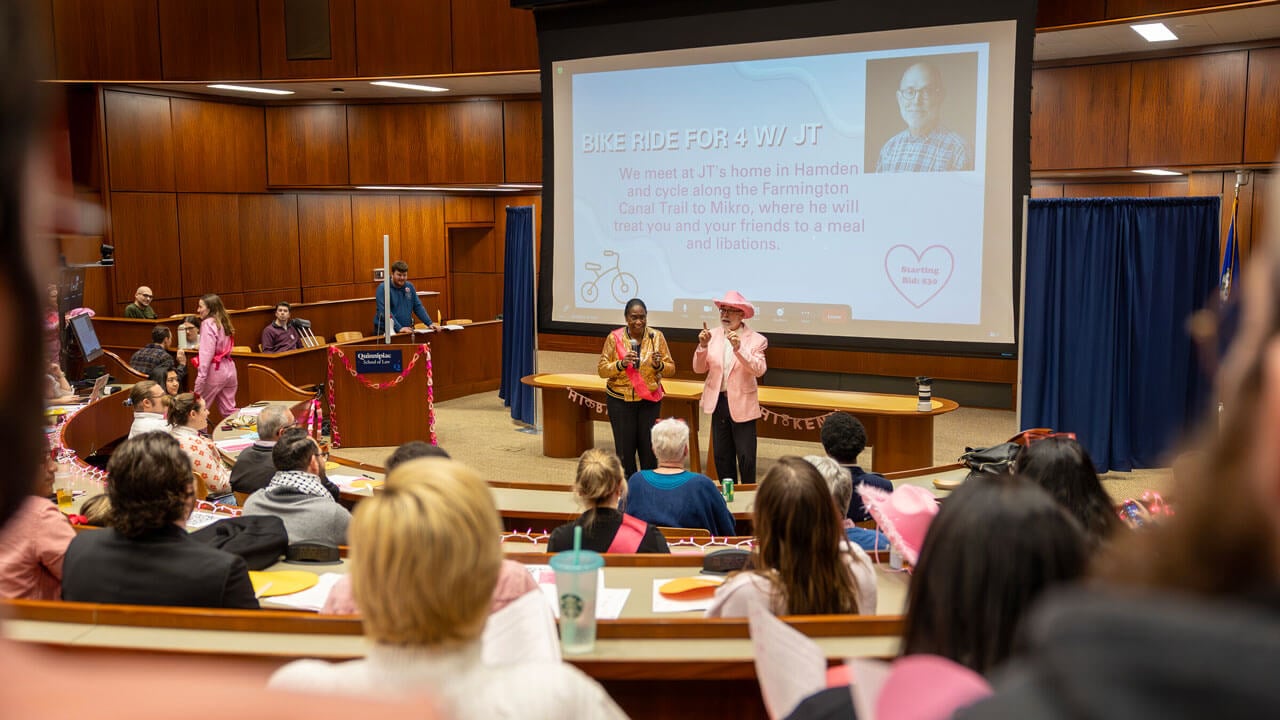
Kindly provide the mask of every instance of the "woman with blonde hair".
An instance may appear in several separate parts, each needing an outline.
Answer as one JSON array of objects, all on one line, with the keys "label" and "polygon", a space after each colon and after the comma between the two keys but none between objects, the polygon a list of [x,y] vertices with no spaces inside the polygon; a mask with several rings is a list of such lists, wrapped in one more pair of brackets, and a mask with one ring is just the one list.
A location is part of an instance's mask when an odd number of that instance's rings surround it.
[{"label": "woman with blonde hair", "polygon": [[540,662],[489,666],[482,664],[480,639],[502,558],[500,543],[501,522],[485,481],[474,471],[453,460],[426,458],[403,463],[388,475],[384,491],[358,505],[349,529],[352,587],[363,616],[365,633],[372,645],[366,658],[339,664],[310,660],[296,661],[279,670],[270,681],[273,687],[382,697],[412,695],[430,697],[440,715],[461,720],[517,716],[531,720],[568,717],[617,718],[626,717],[597,683],[569,664]]},{"label": "woman with blonde hair", "polygon": [[197,313],[201,319],[200,330],[198,372],[194,386],[194,391],[208,400],[224,418],[235,412],[235,397],[238,386],[238,380],[234,364],[230,357],[234,343],[235,329],[219,295],[209,293],[198,300]]},{"label": "woman with blonde hair", "polygon": [[752,606],[761,606],[777,615],[876,613],[877,595],[876,578],[870,558],[859,548],[846,542],[841,517],[829,490],[818,470],[800,457],[781,457],[768,471],[758,488],[753,515],[756,538],[752,570],[737,573],[716,590],[714,601],[706,613],[707,617],[740,617],[748,615]]},{"label": "woman with blonde hair", "polygon": [[665,539],[657,527],[620,511],[619,507],[628,492],[620,460],[613,452],[593,448],[584,452],[579,461],[574,484],[574,494],[587,509],[580,517],[553,530],[548,546],[548,552],[558,552],[573,548],[574,527],[582,527],[582,548],[604,553],[670,553]]}]

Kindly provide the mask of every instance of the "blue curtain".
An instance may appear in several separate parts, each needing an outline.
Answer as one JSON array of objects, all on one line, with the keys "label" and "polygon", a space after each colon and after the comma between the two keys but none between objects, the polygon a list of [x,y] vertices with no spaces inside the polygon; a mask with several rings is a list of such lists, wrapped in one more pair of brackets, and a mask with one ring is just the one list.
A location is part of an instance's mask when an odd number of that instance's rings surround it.
[{"label": "blue curtain", "polygon": [[510,408],[511,418],[533,426],[536,421],[535,398],[534,388],[520,383],[521,377],[534,373],[535,346],[533,206],[506,207],[506,227],[504,277],[502,369],[499,395]]},{"label": "blue curtain", "polygon": [[1158,466],[1169,462],[1166,452],[1193,424],[1204,405],[1210,383],[1200,370],[1185,321],[1207,303],[1217,288],[1220,200],[1216,198],[1130,199],[1126,198],[1030,200],[1028,216],[1024,309],[1022,426],[1074,431],[1101,471]]}]

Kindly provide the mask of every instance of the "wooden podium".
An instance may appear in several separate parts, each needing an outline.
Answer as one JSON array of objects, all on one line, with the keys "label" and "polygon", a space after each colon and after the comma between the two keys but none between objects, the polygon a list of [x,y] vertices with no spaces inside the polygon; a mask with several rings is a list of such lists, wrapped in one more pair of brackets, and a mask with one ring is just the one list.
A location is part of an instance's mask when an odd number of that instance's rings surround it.
[{"label": "wooden podium", "polygon": [[[396,446],[411,440],[431,441],[427,393],[428,389],[429,347],[424,344],[371,344],[336,346],[330,358],[332,370],[331,402],[334,409],[331,419],[337,429],[336,441],[343,447]],[[360,359],[364,359],[374,365],[394,358],[397,352],[404,372],[403,380],[389,387],[402,373],[394,371],[361,371]]]}]

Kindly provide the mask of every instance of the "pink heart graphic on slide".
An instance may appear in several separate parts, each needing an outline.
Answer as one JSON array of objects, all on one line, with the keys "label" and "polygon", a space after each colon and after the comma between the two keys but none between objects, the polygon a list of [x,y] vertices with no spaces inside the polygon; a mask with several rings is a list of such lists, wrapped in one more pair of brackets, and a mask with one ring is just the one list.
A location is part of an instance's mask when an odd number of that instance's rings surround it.
[{"label": "pink heart graphic on slide", "polygon": [[931,245],[922,252],[917,252],[909,245],[899,244],[890,248],[885,257],[885,271],[892,285],[908,302],[918,309],[932,300],[948,284],[954,269],[954,256],[948,247],[941,245]]}]

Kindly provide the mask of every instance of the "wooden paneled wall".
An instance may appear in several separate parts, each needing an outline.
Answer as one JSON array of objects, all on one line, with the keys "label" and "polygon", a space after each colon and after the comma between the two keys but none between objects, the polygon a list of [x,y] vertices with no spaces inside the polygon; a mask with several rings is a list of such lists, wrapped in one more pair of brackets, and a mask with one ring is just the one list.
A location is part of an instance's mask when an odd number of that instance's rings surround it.
[{"label": "wooden paneled wall", "polygon": [[277,0],[29,0],[39,4],[41,18],[50,18],[57,79],[95,81],[174,80],[224,80],[363,77],[532,70],[539,66],[532,12],[510,8],[508,0],[329,0],[330,57],[322,59],[292,60],[287,59],[285,1]]},{"label": "wooden paneled wall", "polygon": [[1280,47],[1123,62],[1101,63],[1039,69],[1033,72],[1031,164],[1034,171],[1070,171],[1114,168],[1175,167],[1272,163],[1280,149],[1280,107],[1274,100],[1280,90]]},{"label": "wooden paneled wall", "polygon": [[[535,101],[472,101],[443,103],[266,107],[108,89],[103,93],[110,242],[116,245],[118,263],[111,271],[115,297],[100,312],[119,315],[138,285],[151,285],[160,314],[190,311],[201,294],[216,291],[231,308],[290,301],[318,301],[371,295],[373,269],[382,266],[382,236],[390,235],[392,259],[404,259],[418,288],[443,293],[428,306],[434,314],[485,320],[500,314],[504,231],[494,197],[352,192],[351,184],[502,183],[508,159],[520,174],[514,180],[536,180],[540,162],[540,105]],[[513,121],[504,119],[509,104]],[[513,142],[504,141],[509,127]]]}]

